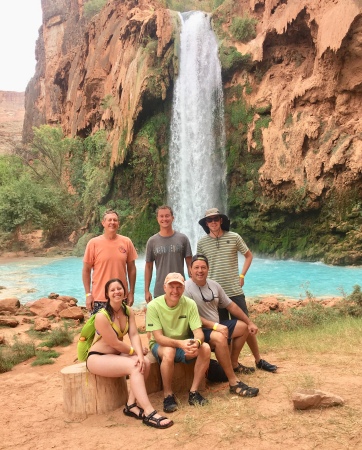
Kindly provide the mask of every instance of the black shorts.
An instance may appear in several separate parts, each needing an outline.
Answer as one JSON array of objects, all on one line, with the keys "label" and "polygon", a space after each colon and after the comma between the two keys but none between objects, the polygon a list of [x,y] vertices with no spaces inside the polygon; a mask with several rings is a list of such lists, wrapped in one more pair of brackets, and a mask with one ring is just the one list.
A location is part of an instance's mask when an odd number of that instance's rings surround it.
[{"label": "black shorts", "polygon": [[[237,321],[238,320],[227,320],[225,321],[220,321],[220,324],[228,327],[228,340],[229,344],[231,342],[231,338],[235,328]],[[204,341],[208,344],[210,340],[210,336],[213,330],[212,329],[202,328],[204,335]]]},{"label": "black shorts", "polygon": [[[249,316],[248,309],[246,303],[245,296],[246,295],[242,294],[240,295],[230,297],[230,298],[236,305],[240,307],[247,316]],[[236,319],[236,317],[231,314],[229,314],[229,312],[226,308],[224,309],[219,309],[219,318],[220,322],[226,320],[228,320],[231,316],[231,319]]]}]

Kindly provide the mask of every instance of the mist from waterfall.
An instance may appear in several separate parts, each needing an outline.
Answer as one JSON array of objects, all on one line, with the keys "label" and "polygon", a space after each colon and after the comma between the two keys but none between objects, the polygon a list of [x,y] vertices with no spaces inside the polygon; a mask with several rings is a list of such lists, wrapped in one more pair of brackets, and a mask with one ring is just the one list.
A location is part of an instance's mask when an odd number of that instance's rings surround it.
[{"label": "mist from waterfall", "polygon": [[180,56],[179,73],[174,86],[173,108],[171,126],[171,138],[169,151],[168,202],[173,208],[175,217],[174,228],[188,236],[195,254],[197,241],[205,233],[198,222],[204,215],[206,209],[217,207],[226,214],[226,201],[227,197],[226,182],[224,112],[221,67],[218,55],[218,44],[210,23],[211,15],[198,11],[180,14],[182,24],[180,40]]}]

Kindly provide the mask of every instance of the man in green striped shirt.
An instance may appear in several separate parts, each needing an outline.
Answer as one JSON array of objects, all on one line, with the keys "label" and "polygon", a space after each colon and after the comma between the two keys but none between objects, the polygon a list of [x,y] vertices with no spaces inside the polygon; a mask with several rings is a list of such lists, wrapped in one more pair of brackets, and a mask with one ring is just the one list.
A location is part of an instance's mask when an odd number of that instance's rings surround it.
[{"label": "man in green striped shirt", "polygon": [[[220,284],[229,298],[234,302],[248,315],[248,311],[243,290],[246,274],[252,262],[253,256],[246,244],[239,234],[229,231],[230,225],[230,220],[226,215],[221,213],[217,208],[212,208],[207,210],[204,217],[198,222],[207,234],[198,241],[197,248],[197,252],[206,256],[209,262],[209,277]],[[256,335],[250,334],[247,339],[247,343],[254,356],[256,365],[260,369],[270,372],[276,372],[277,366],[269,363],[261,358],[260,355]],[[237,369],[242,373],[251,373],[256,370],[252,367],[245,367],[240,364]],[[225,308],[219,311],[220,320],[229,320],[229,313]],[[239,252],[244,256],[244,263],[239,276],[238,257]]]}]

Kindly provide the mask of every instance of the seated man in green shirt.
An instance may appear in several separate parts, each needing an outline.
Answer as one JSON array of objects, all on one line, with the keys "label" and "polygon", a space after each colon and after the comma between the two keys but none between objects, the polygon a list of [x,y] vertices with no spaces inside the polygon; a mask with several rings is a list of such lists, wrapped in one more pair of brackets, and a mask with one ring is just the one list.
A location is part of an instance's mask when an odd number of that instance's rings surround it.
[{"label": "seated man in green shirt", "polygon": [[197,307],[194,301],[184,296],[185,282],[183,276],[178,273],[170,273],[165,277],[164,286],[165,295],[159,296],[148,304],[146,316],[146,330],[152,332],[152,337],[150,341],[150,347],[153,354],[160,364],[161,375],[164,389],[164,397],[163,410],[168,413],[176,411],[178,407],[172,388],[172,380],[175,362],[188,363],[196,359],[193,382],[189,394],[189,405],[204,405],[209,402],[198,392],[199,384],[205,376],[209,363],[211,351],[209,345],[204,342],[204,335],[202,331],[202,326]]}]

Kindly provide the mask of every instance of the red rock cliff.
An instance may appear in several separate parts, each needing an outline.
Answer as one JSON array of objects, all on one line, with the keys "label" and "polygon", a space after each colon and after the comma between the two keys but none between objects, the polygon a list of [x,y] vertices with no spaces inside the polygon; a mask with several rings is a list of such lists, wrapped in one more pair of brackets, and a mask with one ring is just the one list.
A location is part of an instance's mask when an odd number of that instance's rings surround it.
[{"label": "red rock cliff", "polygon": [[21,140],[24,115],[25,110],[24,105],[24,93],[8,91],[0,91],[0,154],[6,154],[11,153],[15,145],[20,144]]},{"label": "red rock cliff", "polygon": [[172,68],[169,61],[174,52],[170,46],[172,39],[172,16],[168,10],[156,9],[157,3],[151,1],[117,0],[109,1],[99,14],[89,21],[83,17],[83,0],[42,0],[43,16],[43,24],[36,49],[37,59],[36,73],[28,86],[26,93],[26,114],[23,135],[25,142],[31,138],[31,127],[43,124],[61,124],[66,135],[83,137],[100,129],[110,130],[109,139],[112,144],[112,164],[123,162],[125,150],[132,140],[134,125],[146,104],[164,100],[170,84]]}]

